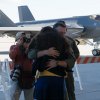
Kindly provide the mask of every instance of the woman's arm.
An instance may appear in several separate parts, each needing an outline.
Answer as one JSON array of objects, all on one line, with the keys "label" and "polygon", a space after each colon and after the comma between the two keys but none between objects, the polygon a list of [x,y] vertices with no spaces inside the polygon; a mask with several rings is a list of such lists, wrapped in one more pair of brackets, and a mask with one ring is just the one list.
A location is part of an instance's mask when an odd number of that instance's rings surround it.
[{"label": "woman's arm", "polygon": [[58,56],[59,56],[59,52],[57,50],[56,51],[54,47],[52,47],[47,50],[45,50],[39,51],[35,49],[31,49],[28,53],[28,58],[31,59],[35,59],[41,57],[45,55],[51,56],[55,58]]},{"label": "woman's arm", "polygon": [[37,56],[38,58],[43,56],[46,55],[51,56],[55,58],[55,57],[59,56],[59,52],[53,47],[52,47],[47,50],[39,51],[37,54]]}]

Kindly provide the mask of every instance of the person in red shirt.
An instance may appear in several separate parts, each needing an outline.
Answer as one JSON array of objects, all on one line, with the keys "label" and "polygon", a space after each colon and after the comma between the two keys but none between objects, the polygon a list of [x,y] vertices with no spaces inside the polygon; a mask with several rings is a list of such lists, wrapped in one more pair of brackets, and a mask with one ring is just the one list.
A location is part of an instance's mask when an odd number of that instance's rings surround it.
[{"label": "person in red shirt", "polygon": [[26,37],[26,34],[23,32],[18,32],[16,35],[16,43],[17,41],[16,45],[13,45],[10,47],[9,56],[12,60],[13,64],[14,62],[14,67],[11,77],[13,81],[18,81],[17,87],[14,94],[13,99],[15,100],[19,100],[21,92],[23,91],[24,93],[25,100],[33,100],[33,85],[34,77],[32,77],[32,60],[28,59],[26,52],[30,41],[31,39],[30,37]]}]

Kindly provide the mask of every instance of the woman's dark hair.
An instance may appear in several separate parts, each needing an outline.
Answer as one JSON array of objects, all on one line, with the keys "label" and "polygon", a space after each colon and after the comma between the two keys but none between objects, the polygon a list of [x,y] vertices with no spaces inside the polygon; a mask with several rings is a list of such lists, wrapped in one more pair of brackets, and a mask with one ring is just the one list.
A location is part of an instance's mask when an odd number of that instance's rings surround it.
[{"label": "woman's dark hair", "polygon": [[63,37],[59,35],[57,31],[51,27],[48,26],[43,28],[42,29],[35,39],[34,44],[35,42],[35,48],[39,51],[49,49],[50,47],[54,47],[61,53],[66,52],[64,51],[69,49],[69,45],[68,44]]},{"label": "woman's dark hair", "polygon": [[[48,26],[46,28],[45,26],[35,38],[34,44],[36,44],[33,46],[36,46],[32,49],[37,49],[39,51],[46,50],[52,47],[53,47],[57,48],[55,49],[58,50],[60,54],[59,56],[55,58],[50,56],[45,55],[37,59],[36,60],[33,65],[33,72],[36,71],[37,68],[39,71],[42,71],[48,68],[44,66],[47,66],[47,62],[51,59],[62,60],[64,60],[68,58],[66,51],[69,50],[69,46],[63,37],[54,29]],[[67,73],[62,73],[65,72],[65,68],[61,67],[56,67],[58,68],[54,67],[56,68],[51,68],[49,71],[51,70],[51,72],[56,73],[58,76],[58,73],[63,76]]]}]

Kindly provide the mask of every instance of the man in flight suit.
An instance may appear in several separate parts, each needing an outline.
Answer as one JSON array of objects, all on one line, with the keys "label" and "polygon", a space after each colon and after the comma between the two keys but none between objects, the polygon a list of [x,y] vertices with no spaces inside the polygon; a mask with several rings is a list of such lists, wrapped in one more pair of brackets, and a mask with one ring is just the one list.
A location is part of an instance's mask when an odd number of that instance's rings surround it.
[{"label": "man in flight suit", "polygon": [[[75,93],[74,80],[72,68],[74,67],[75,62],[79,56],[80,55],[79,50],[75,42],[72,38],[67,36],[66,39],[66,40],[69,44],[72,50],[72,54],[71,54],[75,59],[76,60],[71,59],[73,60],[69,59],[67,59],[67,63],[69,63],[69,65],[66,71],[68,72],[68,77],[64,80],[66,80],[66,85],[68,94],[69,100],[76,100],[75,95]],[[67,27],[64,21],[59,21],[55,24],[54,24],[53,28],[57,30],[59,33],[60,34],[64,37],[66,36],[64,36],[67,31]]]}]

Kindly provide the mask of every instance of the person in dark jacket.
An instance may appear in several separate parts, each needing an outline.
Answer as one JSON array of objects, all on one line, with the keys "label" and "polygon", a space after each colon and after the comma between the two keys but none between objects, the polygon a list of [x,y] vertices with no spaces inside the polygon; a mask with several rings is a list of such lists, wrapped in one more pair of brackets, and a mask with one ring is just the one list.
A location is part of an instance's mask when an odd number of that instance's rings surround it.
[{"label": "person in dark jacket", "polygon": [[[75,42],[75,40],[70,37],[66,36],[66,40],[69,44],[72,50],[71,53],[72,57],[73,56],[75,60],[73,60],[73,58],[68,58],[67,60],[68,66],[66,70],[68,73],[68,77],[64,80],[66,80],[66,85],[68,94],[69,100],[76,100],[75,93],[74,80],[72,67],[73,69],[75,62],[79,56],[80,55],[79,50]],[[59,21],[55,24],[54,24],[53,28],[57,30],[61,36],[62,35],[64,38],[65,36],[65,32],[67,35],[67,27],[64,21]]]},{"label": "person in dark jacket", "polygon": [[59,55],[55,57],[53,56],[47,55],[43,55],[40,57],[36,57],[38,58],[34,59],[33,68],[33,72],[37,72],[36,71],[37,68],[40,73],[40,75],[35,84],[34,95],[34,99],[39,100],[68,100],[65,95],[66,88],[65,87],[64,76],[66,76],[66,70],[67,64],[66,60],[69,56],[68,57],[70,50],[69,45],[68,45],[63,37],[61,37],[56,30],[50,27],[44,27],[37,36],[36,38],[35,36],[35,41],[32,42],[34,43],[30,43],[34,45],[33,49],[37,50],[37,53],[42,51],[47,50],[50,48],[55,48],[59,53]]}]

